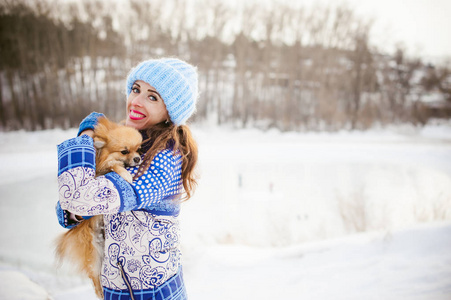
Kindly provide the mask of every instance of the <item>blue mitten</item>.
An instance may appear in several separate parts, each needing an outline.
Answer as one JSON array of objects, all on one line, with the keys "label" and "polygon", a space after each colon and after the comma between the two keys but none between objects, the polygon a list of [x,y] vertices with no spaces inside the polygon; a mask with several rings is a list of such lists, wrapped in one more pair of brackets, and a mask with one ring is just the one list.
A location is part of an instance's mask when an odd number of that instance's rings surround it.
[{"label": "blue mitten", "polygon": [[90,129],[94,130],[94,127],[97,125],[99,116],[100,117],[104,117],[104,114],[96,112],[93,112],[83,119],[79,126],[79,130],[77,136],[78,136],[85,130]]}]

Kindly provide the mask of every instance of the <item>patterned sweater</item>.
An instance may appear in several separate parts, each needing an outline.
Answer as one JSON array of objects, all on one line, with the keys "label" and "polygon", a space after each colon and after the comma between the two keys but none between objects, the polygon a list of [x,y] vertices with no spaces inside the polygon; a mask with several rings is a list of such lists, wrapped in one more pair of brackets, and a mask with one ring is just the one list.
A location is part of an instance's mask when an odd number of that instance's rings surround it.
[{"label": "patterned sweater", "polygon": [[[86,217],[102,214],[104,218],[105,230],[105,254],[102,271],[102,282],[105,294],[126,293],[129,284],[136,293],[150,294],[157,299],[187,299],[181,274],[178,215],[180,208],[179,198],[183,190],[181,178],[181,158],[179,154],[174,155],[171,149],[163,150],[156,155],[147,171],[131,184],[113,172],[95,178],[95,151],[92,138],[86,135],[82,135],[64,142],[58,146],[58,167],[59,201],[57,205],[57,214],[60,224],[67,229],[77,225],[71,223],[68,217],[70,213]],[[138,167],[128,168],[132,175],[136,174]],[[121,274],[121,268],[125,273],[125,281]]]}]

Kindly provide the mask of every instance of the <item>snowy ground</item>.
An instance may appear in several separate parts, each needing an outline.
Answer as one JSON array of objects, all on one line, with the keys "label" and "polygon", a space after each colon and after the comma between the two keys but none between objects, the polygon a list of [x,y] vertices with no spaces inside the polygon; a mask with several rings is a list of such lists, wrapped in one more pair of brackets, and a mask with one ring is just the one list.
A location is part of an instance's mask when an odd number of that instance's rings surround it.
[{"label": "snowy ground", "polygon": [[[201,179],[195,197],[183,205],[182,218],[185,281],[192,300],[215,299],[431,299],[451,299],[451,126],[431,126],[420,130],[401,128],[363,133],[309,134],[286,133],[195,127],[193,131],[199,143]],[[52,241],[61,231],[54,215],[54,205],[57,198],[56,179],[56,144],[74,135],[76,130],[0,133],[0,227],[0,299],[96,299],[88,282],[74,275],[69,265],[58,269],[54,266]]]}]

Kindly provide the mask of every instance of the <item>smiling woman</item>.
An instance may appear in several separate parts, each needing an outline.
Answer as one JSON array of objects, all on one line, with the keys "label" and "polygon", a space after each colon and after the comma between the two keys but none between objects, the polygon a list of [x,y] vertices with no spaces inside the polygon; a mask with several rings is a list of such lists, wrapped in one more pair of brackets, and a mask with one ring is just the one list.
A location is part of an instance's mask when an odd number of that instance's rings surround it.
[{"label": "smiling woman", "polygon": [[58,148],[59,168],[58,179],[60,195],[57,207],[57,213],[60,224],[66,228],[76,227],[82,219],[97,215],[103,215],[104,230],[102,274],[100,280],[103,287],[104,299],[143,299],[182,300],[187,298],[182,274],[178,216],[181,202],[191,197],[196,183],[194,171],[197,161],[197,146],[186,124],[187,119],[194,113],[197,97],[197,69],[186,62],[173,58],[143,61],[129,73],[126,84],[127,98],[127,110],[126,125],[139,130],[144,140],[141,148],[143,152],[141,165],[127,168],[134,180],[131,185],[114,172],[95,177],[93,161],[88,161],[89,153],[95,153],[92,138],[88,136],[97,123],[102,114],[93,113],[84,119],[80,125],[78,137],[64,142]]},{"label": "smiling woman", "polygon": [[133,85],[127,100],[127,107],[128,115],[126,121],[126,125],[141,130],[165,121],[169,122],[169,115],[163,100],[154,87],[141,80],[137,80]]}]

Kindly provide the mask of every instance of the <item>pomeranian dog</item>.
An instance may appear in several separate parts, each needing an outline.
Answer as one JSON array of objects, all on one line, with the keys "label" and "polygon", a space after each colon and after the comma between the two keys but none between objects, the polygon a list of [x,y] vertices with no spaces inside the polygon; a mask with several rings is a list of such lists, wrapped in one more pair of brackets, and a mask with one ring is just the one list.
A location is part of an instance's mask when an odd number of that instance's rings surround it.
[{"label": "pomeranian dog", "polygon": [[[59,263],[64,259],[71,260],[78,268],[80,272],[86,275],[92,280],[96,294],[99,298],[103,298],[103,290],[100,280],[100,276],[104,252],[104,236],[103,215],[98,215],[83,221],[79,224],[60,236],[56,241],[56,256]],[[124,126],[111,122],[106,117],[100,117],[94,131],[94,146],[96,149],[96,176],[103,175],[109,172],[114,171],[130,183],[133,181],[132,176],[125,168],[139,165],[141,162],[141,157],[139,151],[142,141],[142,136],[136,129]]]}]

